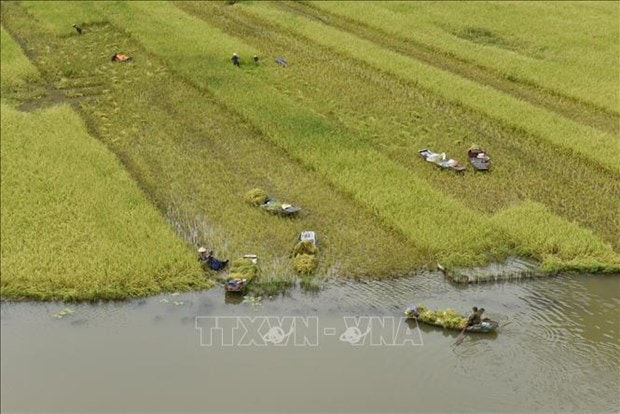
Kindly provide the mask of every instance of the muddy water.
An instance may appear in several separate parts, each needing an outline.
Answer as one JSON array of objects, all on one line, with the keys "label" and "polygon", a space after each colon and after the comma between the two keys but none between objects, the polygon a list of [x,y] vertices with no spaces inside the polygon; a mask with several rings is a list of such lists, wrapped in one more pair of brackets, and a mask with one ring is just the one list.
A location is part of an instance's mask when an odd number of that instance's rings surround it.
[{"label": "muddy water", "polygon": [[[75,313],[59,318],[51,317],[64,308],[63,304],[2,303],[2,412],[421,412],[618,412],[620,408],[620,277],[562,275],[554,278],[457,287],[447,283],[435,273],[412,278],[364,283],[333,282],[317,296],[299,291],[254,305],[225,299],[222,290],[161,296],[123,303],[68,305]],[[465,313],[472,305],[485,306],[489,315],[504,325],[496,336],[468,335],[460,346],[452,346],[458,334],[405,323],[400,319],[402,309],[409,303],[423,303],[431,307],[453,307]],[[265,337],[265,325],[255,323],[265,316],[291,317],[286,320],[306,322],[300,341],[293,339],[291,325],[283,322],[279,337]],[[216,316],[220,322],[227,316],[254,316],[242,319],[243,335],[230,334],[229,324],[219,334],[207,329]],[[364,319],[343,319],[347,316],[368,316]]]}]

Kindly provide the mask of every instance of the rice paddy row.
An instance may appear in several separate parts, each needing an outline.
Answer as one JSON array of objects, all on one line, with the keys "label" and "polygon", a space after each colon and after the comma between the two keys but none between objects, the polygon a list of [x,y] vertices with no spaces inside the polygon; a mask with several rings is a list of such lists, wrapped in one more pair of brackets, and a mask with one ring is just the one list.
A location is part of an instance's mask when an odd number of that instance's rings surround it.
[{"label": "rice paddy row", "polygon": [[154,294],[163,291],[185,290],[210,287],[211,283],[205,279],[191,251],[178,239],[111,154],[99,143],[88,136],[81,119],[67,106],[58,106],[33,114],[19,112],[2,103],[2,151],[1,292],[3,298],[82,300],[115,299]]},{"label": "rice paddy row", "polygon": [[497,75],[507,81],[535,86],[540,92],[571,99],[586,112],[595,116],[592,109],[599,108],[602,116],[606,114],[615,125],[612,130],[618,133],[618,103],[620,96],[617,86],[620,68],[620,56],[615,52],[620,32],[617,22],[620,17],[620,9],[617,4],[606,2],[591,3],[575,2],[559,7],[552,2],[523,3],[461,2],[457,4],[436,2],[359,2],[352,4],[341,2],[320,1],[285,5],[312,14],[314,9],[330,24],[352,23],[346,26],[359,32],[360,27],[373,34],[386,33],[392,43],[397,39],[416,44],[432,52],[440,60],[451,58]]}]

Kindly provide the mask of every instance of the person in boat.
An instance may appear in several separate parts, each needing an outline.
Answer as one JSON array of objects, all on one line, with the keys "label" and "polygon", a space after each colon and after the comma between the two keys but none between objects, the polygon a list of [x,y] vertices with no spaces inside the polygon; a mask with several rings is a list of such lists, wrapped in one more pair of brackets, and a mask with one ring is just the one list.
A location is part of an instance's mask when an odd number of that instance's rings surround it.
[{"label": "person in boat", "polygon": [[213,256],[213,250],[207,252],[207,249],[201,246],[198,250],[198,259],[202,264],[207,266],[213,270],[221,270],[225,268],[229,261],[230,260],[226,260],[222,261],[217,259]]},{"label": "person in boat", "polygon": [[240,59],[236,52],[232,54],[231,60],[234,65],[238,67],[240,67]]},{"label": "person in boat", "polygon": [[486,309],[482,308],[479,309],[475,306],[472,308],[473,312],[469,317],[467,322],[467,326],[471,326],[478,325],[482,322],[482,315]]},{"label": "person in boat", "polygon": [[129,56],[121,53],[114,53],[112,56],[111,61],[114,62],[124,62],[132,60],[133,59]]}]

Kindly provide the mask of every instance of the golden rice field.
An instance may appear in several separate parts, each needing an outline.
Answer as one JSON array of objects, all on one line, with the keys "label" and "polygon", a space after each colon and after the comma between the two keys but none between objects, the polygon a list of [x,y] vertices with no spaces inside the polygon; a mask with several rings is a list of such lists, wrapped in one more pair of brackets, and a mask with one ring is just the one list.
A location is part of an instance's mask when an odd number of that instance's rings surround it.
[{"label": "golden rice field", "polygon": [[[27,296],[28,286],[42,292],[57,278],[82,281],[86,270],[112,285],[121,278],[140,280],[145,286],[130,292],[125,285],[115,291],[134,295],[207,286],[203,275],[196,275],[195,247],[210,246],[218,257],[234,259],[250,252],[260,257],[262,286],[290,286],[298,279],[290,255],[300,231],[313,229],[320,239],[316,280],[334,277],[385,277],[407,275],[441,262],[449,266],[473,266],[517,255],[537,259],[545,270],[620,271],[620,140],[618,36],[618,3],[490,2],[262,2],[2,2],[2,158],[15,163],[16,200],[5,204],[6,174],[2,168],[2,296]],[[69,155],[72,144],[106,149],[101,161],[120,167],[117,192],[127,191],[158,216],[142,220],[126,212],[136,206],[130,202],[108,198],[110,177],[102,172],[83,193],[82,171],[89,170],[86,156],[28,159],[24,123],[49,144]],[[471,143],[482,145],[492,157],[492,170],[485,174],[469,169],[463,174],[438,169],[418,156],[421,148],[444,152],[464,163]],[[273,198],[303,207],[297,217],[277,217],[243,201],[251,188],[264,188]],[[20,252],[43,232],[63,260],[37,262]],[[69,242],[88,244],[105,234],[98,266],[61,248]],[[28,190],[28,162],[39,163],[38,174],[55,171],[57,184],[38,191]],[[91,223],[94,234],[80,241],[70,230],[74,220]],[[130,63],[112,63],[110,57],[117,51],[134,57]],[[49,220],[31,227],[35,212],[42,205]],[[105,203],[105,215],[93,214],[93,206]],[[229,59],[234,51],[242,58],[239,69]],[[147,225],[166,235],[153,240]],[[288,68],[274,63],[276,57],[285,57]],[[5,221],[10,229],[24,228],[5,237]],[[71,26],[76,22],[84,29],[80,36]],[[67,192],[82,200],[63,201]],[[120,257],[121,253],[134,257],[134,264]],[[59,208],[68,214],[49,214]]]}]

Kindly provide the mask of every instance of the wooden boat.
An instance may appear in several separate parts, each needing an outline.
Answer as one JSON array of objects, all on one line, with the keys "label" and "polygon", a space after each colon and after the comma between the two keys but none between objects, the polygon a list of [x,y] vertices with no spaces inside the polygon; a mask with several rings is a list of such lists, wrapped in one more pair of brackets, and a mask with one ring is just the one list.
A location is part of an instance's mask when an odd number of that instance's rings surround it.
[{"label": "wooden boat", "polygon": [[265,190],[260,188],[254,188],[245,193],[245,198],[248,203],[254,206],[260,206],[262,209],[271,213],[283,216],[287,216],[295,214],[301,210],[301,208],[290,204],[281,202],[269,196]]},{"label": "wooden boat", "polygon": [[[425,324],[451,330],[462,331],[467,322],[467,318],[457,313],[453,310],[449,309],[442,311],[428,311],[423,305],[413,306],[411,305],[406,308],[405,313],[407,319],[412,319]],[[480,324],[465,327],[465,332],[476,333],[489,333],[493,332],[499,327],[499,323],[488,318],[484,318]]]},{"label": "wooden boat", "polygon": [[254,254],[246,254],[240,259],[233,261],[229,275],[225,278],[224,287],[226,292],[244,292],[249,285],[256,277],[258,273],[258,257]]},{"label": "wooden boat", "polygon": [[225,284],[225,290],[228,292],[240,292],[244,291],[247,286],[247,279],[235,278],[231,279],[228,279]]},{"label": "wooden boat", "polygon": [[466,170],[466,167],[462,166],[457,160],[447,158],[445,153],[435,153],[427,149],[419,150],[419,154],[427,161],[432,163],[443,169],[449,169],[458,172],[462,172]]},{"label": "wooden boat", "polygon": [[490,167],[490,158],[482,148],[475,146],[468,150],[468,157],[470,162],[475,169],[479,171],[488,171]]},{"label": "wooden boat", "polygon": [[278,214],[284,216],[292,215],[300,211],[301,209],[300,207],[296,206],[286,203],[282,203],[278,201],[271,198],[268,198],[260,207],[274,214]]}]

